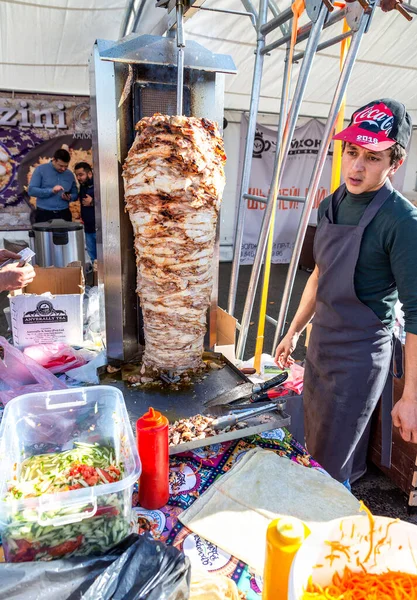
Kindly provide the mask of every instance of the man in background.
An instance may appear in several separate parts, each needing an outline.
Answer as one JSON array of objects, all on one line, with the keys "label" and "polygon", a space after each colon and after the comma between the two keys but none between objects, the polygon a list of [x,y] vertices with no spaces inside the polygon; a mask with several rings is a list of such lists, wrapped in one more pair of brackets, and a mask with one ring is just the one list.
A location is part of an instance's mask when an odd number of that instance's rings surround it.
[{"label": "man in background", "polygon": [[80,162],[75,165],[75,175],[80,186],[79,197],[81,205],[81,217],[84,224],[87,251],[91,261],[93,264],[97,257],[96,244],[95,210],[94,203],[94,185],[92,167],[86,162]]},{"label": "man in background", "polygon": [[68,221],[72,221],[72,216],[69,207],[69,203],[77,200],[78,196],[78,192],[74,176],[72,172],[67,169],[70,161],[70,155],[68,151],[64,149],[60,149],[55,152],[53,159],[49,162],[38,166],[33,173],[28,189],[29,195],[36,197],[37,203],[37,207],[35,213],[35,223],[44,222],[54,219],[62,219]]}]

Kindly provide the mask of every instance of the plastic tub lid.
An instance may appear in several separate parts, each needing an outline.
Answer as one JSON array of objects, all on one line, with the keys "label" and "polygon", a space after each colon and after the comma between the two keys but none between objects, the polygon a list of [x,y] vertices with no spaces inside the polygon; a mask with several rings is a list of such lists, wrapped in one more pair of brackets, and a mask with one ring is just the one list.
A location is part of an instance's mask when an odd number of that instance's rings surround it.
[{"label": "plastic tub lid", "polygon": [[75,231],[83,229],[83,224],[76,222],[72,222],[66,221],[62,219],[56,219],[45,222],[33,224],[33,231],[52,232],[68,232]]}]

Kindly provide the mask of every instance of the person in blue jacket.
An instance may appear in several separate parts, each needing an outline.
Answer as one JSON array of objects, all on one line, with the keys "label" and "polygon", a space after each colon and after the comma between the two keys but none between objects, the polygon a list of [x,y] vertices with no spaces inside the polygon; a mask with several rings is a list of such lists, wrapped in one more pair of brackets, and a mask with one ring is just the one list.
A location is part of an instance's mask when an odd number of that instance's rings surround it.
[{"label": "person in blue jacket", "polygon": [[55,152],[54,156],[50,162],[38,166],[33,173],[28,189],[29,195],[36,197],[35,223],[46,222],[53,219],[62,219],[68,221],[72,221],[72,216],[69,207],[69,202],[77,201],[78,195],[78,191],[74,175],[68,168],[70,160],[70,155],[68,151],[64,149],[60,149]]}]

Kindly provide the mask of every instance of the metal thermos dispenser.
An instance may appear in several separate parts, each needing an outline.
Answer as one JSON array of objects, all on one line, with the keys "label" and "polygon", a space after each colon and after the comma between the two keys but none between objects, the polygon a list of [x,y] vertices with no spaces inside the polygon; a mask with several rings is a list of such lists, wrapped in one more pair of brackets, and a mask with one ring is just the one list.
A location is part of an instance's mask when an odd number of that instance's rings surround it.
[{"label": "metal thermos dispenser", "polygon": [[36,254],[35,261],[38,266],[43,267],[66,267],[70,262],[80,261],[84,269],[85,267],[85,256],[84,227],[81,223],[73,222],[68,222],[61,219],[57,219],[46,222],[33,224],[33,248]]}]

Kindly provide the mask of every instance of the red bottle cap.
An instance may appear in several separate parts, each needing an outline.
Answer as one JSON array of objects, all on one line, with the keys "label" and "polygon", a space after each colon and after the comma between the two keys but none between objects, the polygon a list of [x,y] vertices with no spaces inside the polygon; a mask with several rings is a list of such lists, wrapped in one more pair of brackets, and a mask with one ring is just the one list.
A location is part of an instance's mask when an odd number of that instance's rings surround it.
[{"label": "red bottle cap", "polygon": [[138,419],[137,424],[137,429],[145,429],[152,428],[161,427],[165,426],[169,424],[168,419],[159,412],[150,407],[147,413],[145,413],[142,417]]}]

